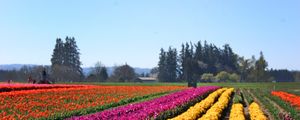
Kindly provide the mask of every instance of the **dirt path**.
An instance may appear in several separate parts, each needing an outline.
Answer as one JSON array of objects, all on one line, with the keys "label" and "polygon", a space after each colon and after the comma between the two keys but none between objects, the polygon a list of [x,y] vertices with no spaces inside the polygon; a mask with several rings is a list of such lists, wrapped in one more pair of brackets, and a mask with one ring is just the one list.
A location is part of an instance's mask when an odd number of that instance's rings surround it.
[{"label": "dirt path", "polygon": [[229,120],[230,115],[230,111],[233,104],[233,99],[235,94],[234,92],[231,96],[230,100],[227,107],[223,110],[221,120]]},{"label": "dirt path", "polygon": [[[291,117],[289,112],[285,111],[284,109],[272,100],[267,97],[266,98],[273,106],[279,110],[279,113],[283,113],[285,115],[289,115],[287,116]],[[282,119],[284,118],[279,118]]]},{"label": "dirt path", "polygon": [[277,108],[280,112],[287,113],[287,112],[276,103],[270,99],[266,97],[266,98],[273,106]]},{"label": "dirt path", "polygon": [[[246,120],[250,120],[250,116],[249,113],[248,108],[250,104],[249,105],[249,101],[247,101],[243,96],[243,101],[245,102],[246,106],[244,108],[244,113]],[[247,94],[245,90],[246,89],[240,89],[240,91],[244,97],[246,94]]]}]

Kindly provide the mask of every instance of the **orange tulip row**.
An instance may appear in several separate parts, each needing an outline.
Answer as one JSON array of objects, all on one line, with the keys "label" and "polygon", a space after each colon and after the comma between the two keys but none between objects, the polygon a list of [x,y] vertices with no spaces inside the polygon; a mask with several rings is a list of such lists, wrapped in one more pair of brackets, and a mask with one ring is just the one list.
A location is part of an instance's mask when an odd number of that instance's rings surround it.
[{"label": "orange tulip row", "polygon": [[279,97],[285,101],[289,102],[291,105],[296,107],[298,107],[296,108],[300,110],[300,96],[299,96],[285,92],[279,91],[272,91],[271,94],[275,96]]},{"label": "orange tulip row", "polygon": [[112,103],[120,102],[121,100],[141,96],[157,93],[183,89],[185,87],[179,86],[84,86],[86,87],[65,88],[43,89],[20,91],[4,92],[0,93],[0,118],[7,119],[34,119],[44,117],[48,117],[56,113],[66,113],[75,110],[79,110],[87,108],[106,105]]}]

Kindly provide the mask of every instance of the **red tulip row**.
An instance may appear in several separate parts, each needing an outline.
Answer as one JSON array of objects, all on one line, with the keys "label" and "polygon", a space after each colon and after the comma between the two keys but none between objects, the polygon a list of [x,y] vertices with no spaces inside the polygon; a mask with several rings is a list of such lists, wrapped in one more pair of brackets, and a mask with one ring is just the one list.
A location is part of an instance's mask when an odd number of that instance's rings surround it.
[{"label": "red tulip row", "polygon": [[44,89],[61,88],[70,88],[79,87],[83,87],[83,85],[73,85],[57,84],[0,84],[0,92],[9,92],[14,91],[27,90],[40,89]]},{"label": "red tulip row", "polygon": [[275,96],[279,97],[285,101],[289,102],[291,105],[296,107],[298,107],[296,108],[300,110],[300,96],[299,96],[285,92],[281,91],[272,91],[272,92],[271,94]]}]

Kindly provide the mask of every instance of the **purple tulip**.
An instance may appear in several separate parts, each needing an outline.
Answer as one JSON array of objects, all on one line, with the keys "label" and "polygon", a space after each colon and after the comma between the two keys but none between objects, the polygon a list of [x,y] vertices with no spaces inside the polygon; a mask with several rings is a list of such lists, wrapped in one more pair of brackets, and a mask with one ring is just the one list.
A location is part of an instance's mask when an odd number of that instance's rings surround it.
[{"label": "purple tulip", "polygon": [[67,120],[87,120],[91,119],[96,120],[131,120],[150,119],[155,118],[161,113],[165,111],[173,109],[180,105],[187,103],[192,100],[207,93],[208,92],[213,91],[221,87],[213,86],[204,86],[206,87],[192,88],[186,89],[181,91],[170,94],[162,97],[147,101],[138,103],[130,104],[125,106],[121,106],[116,108],[105,110],[101,112],[96,113],[83,116],[76,117],[76,116],[70,118]]}]

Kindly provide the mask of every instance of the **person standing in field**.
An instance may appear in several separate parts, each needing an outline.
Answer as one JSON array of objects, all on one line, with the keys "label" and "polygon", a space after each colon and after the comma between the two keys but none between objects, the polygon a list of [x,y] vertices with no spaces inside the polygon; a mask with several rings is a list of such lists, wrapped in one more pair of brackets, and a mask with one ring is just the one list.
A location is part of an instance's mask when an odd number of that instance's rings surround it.
[{"label": "person standing in field", "polygon": [[6,82],[9,84],[13,82],[13,81],[11,79]]},{"label": "person standing in field", "polygon": [[47,77],[46,79],[47,75],[45,68],[44,68],[42,72],[42,81],[46,81]]},{"label": "person standing in field", "polygon": [[32,79],[31,75],[30,75],[27,80],[28,83],[32,83]]},{"label": "person standing in field", "polygon": [[35,84],[36,82],[36,80],[34,78],[33,80],[31,74],[28,78],[27,82],[30,83],[31,83]]},{"label": "person standing in field", "polygon": [[50,84],[50,83],[47,79],[47,75],[45,67],[42,72],[42,76],[40,77],[42,77],[40,81],[39,80],[39,84]]}]

